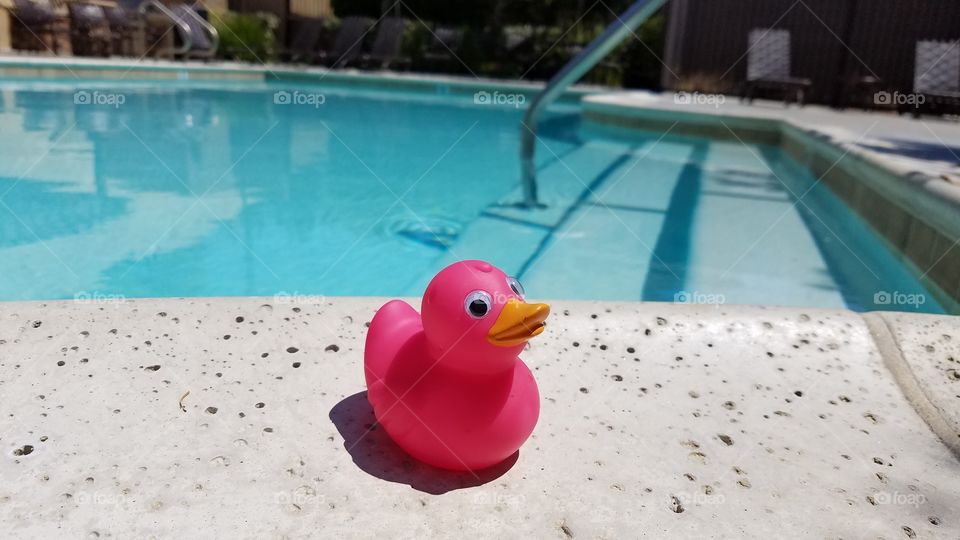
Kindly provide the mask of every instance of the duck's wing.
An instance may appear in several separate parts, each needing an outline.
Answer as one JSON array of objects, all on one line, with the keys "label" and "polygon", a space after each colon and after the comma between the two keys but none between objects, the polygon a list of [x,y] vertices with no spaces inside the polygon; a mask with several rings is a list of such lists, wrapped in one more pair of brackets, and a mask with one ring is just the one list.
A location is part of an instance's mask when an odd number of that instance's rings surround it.
[{"label": "duck's wing", "polygon": [[392,362],[396,360],[398,353],[409,341],[422,332],[422,323],[420,315],[408,303],[398,300],[392,300],[380,308],[375,315],[369,326],[366,339],[364,353],[364,368],[367,385],[369,390],[375,383],[385,380],[388,371]]}]

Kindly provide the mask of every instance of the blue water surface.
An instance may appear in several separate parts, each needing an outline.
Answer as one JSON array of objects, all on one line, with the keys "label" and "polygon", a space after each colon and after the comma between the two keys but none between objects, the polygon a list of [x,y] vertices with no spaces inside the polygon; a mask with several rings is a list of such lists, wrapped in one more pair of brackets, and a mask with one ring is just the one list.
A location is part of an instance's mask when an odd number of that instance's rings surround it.
[{"label": "blue water surface", "polygon": [[523,280],[529,293],[542,298],[649,300],[942,311],[942,307],[871,230],[803,169],[772,147],[634,132],[627,134],[584,129],[575,106],[556,107],[542,125],[537,164],[545,210],[523,210],[511,204],[519,200],[519,122],[523,111],[513,106],[474,102],[471,96],[270,84],[7,82],[0,89],[0,300],[194,296],[419,295],[428,279],[445,264],[462,258],[486,258]]}]

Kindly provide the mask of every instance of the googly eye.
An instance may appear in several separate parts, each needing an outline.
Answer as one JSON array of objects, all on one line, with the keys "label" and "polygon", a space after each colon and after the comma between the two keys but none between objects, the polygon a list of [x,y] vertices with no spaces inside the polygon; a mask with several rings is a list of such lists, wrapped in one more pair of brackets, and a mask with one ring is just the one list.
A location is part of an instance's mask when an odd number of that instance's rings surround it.
[{"label": "googly eye", "polygon": [[492,306],[492,300],[490,294],[481,290],[477,290],[468,294],[464,302],[464,308],[466,313],[472,317],[477,319],[485,317],[489,313]]},{"label": "googly eye", "polygon": [[515,278],[511,277],[507,277],[507,284],[515,294],[522,298],[526,297],[525,296],[525,292],[523,287],[519,281]]}]

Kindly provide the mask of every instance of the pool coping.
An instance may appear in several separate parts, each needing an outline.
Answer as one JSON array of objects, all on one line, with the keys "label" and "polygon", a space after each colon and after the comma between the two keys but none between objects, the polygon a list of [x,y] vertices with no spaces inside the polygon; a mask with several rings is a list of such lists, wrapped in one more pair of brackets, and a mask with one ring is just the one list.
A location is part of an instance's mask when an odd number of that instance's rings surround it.
[{"label": "pool coping", "polygon": [[[924,359],[911,352],[909,343],[911,339],[917,342],[936,339],[926,331],[931,321],[950,322],[960,331],[960,320],[956,316],[938,319],[904,317],[903,313],[879,312],[869,312],[861,315],[869,330],[874,343],[881,355],[884,363],[915,410],[959,459],[960,457],[960,402],[954,403],[949,392],[941,392],[945,380],[950,386],[955,378],[947,368],[931,374],[929,368],[934,363],[932,358]],[[931,341],[921,344],[926,351],[936,350]]]},{"label": "pool coping", "polygon": [[960,311],[960,249],[954,249],[960,241],[960,185],[949,180],[943,175],[924,170],[917,163],[899,161],[858,145],[856,140],[828,132],[829,126],[820,126],[760,109],[753,113],[741,111],[733,115],[719,107],[691,110],[650,101],[649,94],[624,92],[585,96],[581,101],[586,125],[606,126],[627,131],[652,131],[682,136],[704,136],[724,140],[776,145],[807,169],[868,223],[934,294],[952,312]]},{"label": "pool coping", "polygon": [[[208,62],[113,58],[109,59],[65,58],[42,55],[0,55],[0,79],[32,78],[94,80],[114,80],[118,77],[125,80],[186,80],[198,81],[221,80],[240,80],[288,83],[319,83],[359,87],[374,86],[381,88],[419,90],[442,94],[468,94],[483,91],[521,94],[532,99],[544,86],[543,82],[493,78],[346,68],[333,69],[306,65],[274,64],[252,64],[237,62],[215,61]],[[580,84],[569,87],[560,100],[577,100],[587,95],[611,91],[608,87]]]},{"label": "pool coping", "polygon": [[[956,325],[957,317],[910,314],[877,330],[875,321],[890,314],[834,310],[631,302],[553,301],[555,325],[520,355],[532,367],[541,390],[541,421],[516,462],[490,476],[438,475],[397,454],[363,412],[362,352],[367,322],[386,297],[320,298],[230,297],[0,303],[0,349],[8,358],[0,374],[11,387],[15,408],[0,421],[5,426],[0,465],[0,521],[25,537],[46,532],[169,536],[202,518],[210,530],[299,536],[322,525],[327,532],[409,530],[420,538],[459,526],[463,532],[487,531],[501,519],[509,523],[497,536],[521,530],[531,536],[623,537],[642,529],[675,534],[728,530],[740,536],[762,537],[880,527],[888,537],[905,529],[923,536],[951,535],[960,529],[951,510],[960,496],[960,426],[944,417],[917,366],[933,358],[924,347],[906,348],[896,329],[924,330],[932,321]],[[379,508],[376,519],[353,521],[371,507]],[[34,444],[29,457],[14,454],[25,442]],[[801,519],[762,519],[781,512]]]},{"label": "pool coping", "polygon": [[[957,334],[943,334],[951,345],[938,351],[949,356],[957,365],[956,371],[960,371],[960,316],[919,313],[874,311],[859,313],[852,310],[750,305],[702,305],[679,302],[560,300],[544,300],[551,305],[589,305],[601,308],[607,305],[627,306],[643,313],[654,313],[666,310],[696,311],[701,310],[722,311],[732,319],[759,317],[758,313],[774,312],[805,320],[811,312],[836,314],[862,320],[868,330],[871,343],[879,352],[884,364],[908,400],[940,440],[960,459],[960,400],[953,402],[947,394],[930,391],[942,382],[922,373],[921,365],[930,362],[934,349],[921,343],[925,339],[937,338],[926,331],[932,322],[941,323]],[[22,310],[33,311],[58,310],[89,311],[92,318],[99,312],[119,306],[133,306],[135,313],[141,304],[152,309],[168,306],[173,310],[196,303],[211,302],[222,305],[258,303],[263,304],[325,304],[335,307],[338,303],[367,305],[372,311],[392,298],[367,296],[347,297],[305,296],[301,298],[240,296],[226,297],[126,298],[122,294],[98,299],[19,301],[0,301],[0,314],[15,314]],[[12,334],[14,329],[0,317],[0,333]],[[421,299],[414,297],[400,298],[419,309]],[[756,342],[757,355],[761,356],[766,343]],[[917,348],[909,348],[909,340],[924,346]],[[956,378],[956,385],[960,388],[960,378]],[[628,325],[627,320],[619,323]]]}]

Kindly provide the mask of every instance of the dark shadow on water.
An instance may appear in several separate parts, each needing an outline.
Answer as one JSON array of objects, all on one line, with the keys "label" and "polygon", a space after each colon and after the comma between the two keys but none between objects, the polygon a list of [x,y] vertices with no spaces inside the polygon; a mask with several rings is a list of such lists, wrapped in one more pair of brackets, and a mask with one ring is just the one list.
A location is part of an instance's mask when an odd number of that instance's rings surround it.
[{"label": "dark shadow on water", "polygon": [[703,176],[702,164],[706,158],[709,142],[696,142],[693,146],[690,156],[679,174],[676,185],[672,193],[661,231],[651,254],[648,273],[643,286],[641,299],[649,301],[674,301],[677,293],[683,289],[686,283],[688,262],[690,257],[693,222],[699,201]]},{"label": "dark shadow on water", "polygon": [[433,467],[417,461],[399,448],[377,422],[365,391],[347,397],[332,408],[329,417],[344,439],[344,447],[361,470],[380,479],[409,485],[416,490],[436,495],[455,490],[483,485],[498,478],[511,469],[518,459],[519,451],[500,464],[474,473],[450,471]]}]

